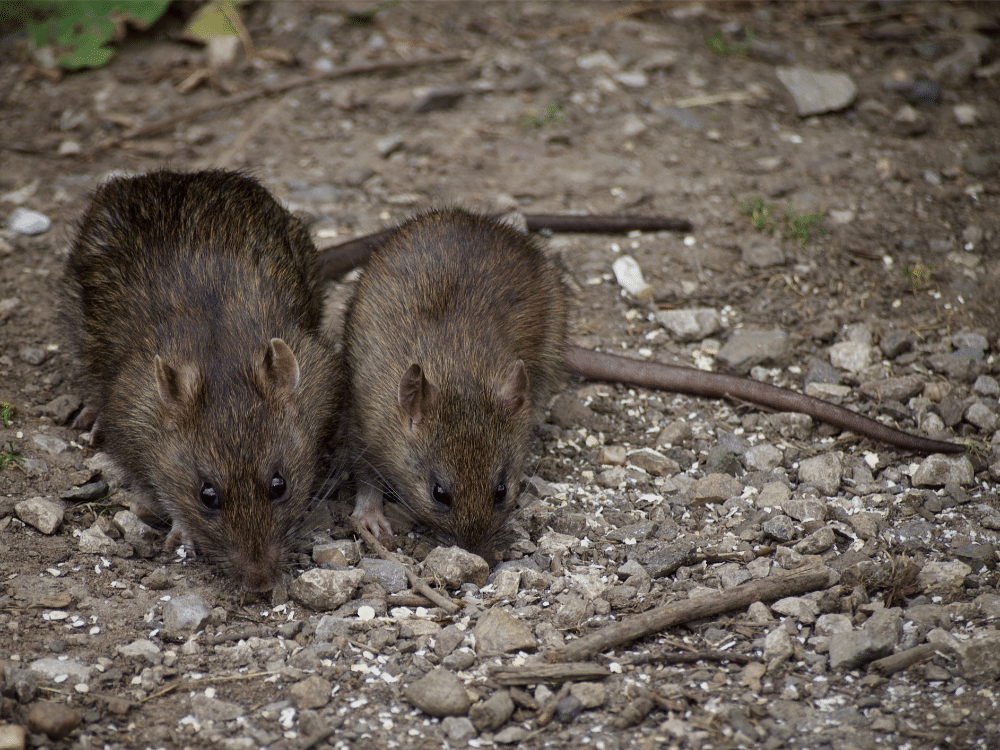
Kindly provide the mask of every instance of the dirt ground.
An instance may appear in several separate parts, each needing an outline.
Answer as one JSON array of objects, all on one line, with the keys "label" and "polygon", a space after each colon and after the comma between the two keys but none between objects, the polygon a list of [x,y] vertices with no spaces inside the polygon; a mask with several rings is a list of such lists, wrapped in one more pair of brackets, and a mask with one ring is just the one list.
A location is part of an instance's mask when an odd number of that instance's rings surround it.
[{"label": "dirt ground", "polygon": [[[447,724],[413,709],[400,688],[440,663],[428,634],[406,636],[386,608],[385,590],[367,583],[357,598],[379,599],[384,616],[312,651],[319,615],[293,599],[241,595],[205,565],[118,542],[113,554],[80,551],[79,533],[122,509],[128,493],[67,503],[60,529],[46,536],[19,519],[14,505],[34,497],[57,499],[91,478],[94,451],[67,422],[83,389],[56,320],[61,270],[76,223],[96,185],[111,173],[215,167],[249,170],[285,204],[308,218],[320,248],[388,226],[427,206],[459,203],[528,213],[568,212],[662,215],[691,221],[692,232],[554,236],[547,241],[574,288],[573,338],[577,344],[699,367],[725,368],[712,358],[740,330],[784,331],[788,346],[735,371],[802,390],[807,375],[834,371],[853,408],[920,433],[926,412],[958,408],[958,419],[931,420],[943,439],[962,438],[977,445],[964,504],[944,509],[929,504],[927,490],[909,494],[911,467],[922,458],[816,424],[804,435],[786,436],[759,409],[617,386],[570,382],[565,390],[589,415],[580,429],[545,423],[533,446],[531,475],[563,488],[563,499],[526,515],[525,538],[507,557],[530,559],[548,530],[599,542],[616,529],[652,520],[703,547],[750,555],[781,545],[733,538],[723,506],[649,505],[649,493],[669,496],[661,481],[627,475],[619,489],[600,485],[602,445],[659,448],[694,480],[712,471],[734,475],[745,487],[755,482],[743,462],[727,464],[716,451],[731,438],[779,446],[782,458],[775,469],[793,493],[803,492],[799,461],[838,452],[908,500],[887,513],[866,553],[879,561],[952,559],[958,539],[992,545],[992,562],[956,592],[922,603],[966,606],[967,627],[995,628],[971,603],[997,591],[996,532],[980,522],[996,507],[1000,444],[990,416],[973,423],[962,411],[977,399],[995,416],[1000,406],[984,382],[1000,373],[1000,11],[991,3],[403,3],[377,14],[377,24],[351,22],[366,3],[252,3],[244,10],[257,58],[248,64],[241,49],[234,64],[206,70],[206,51],[175,39],[185,8],[175,6],[151,31],[131,33],[107,68],[50,79],[31,62],[24,39],[10,27],[0,41],[0,219],[19,206],[46,214],[53,226],[41,235],[27,236],[0,229],[0,400],[14,406],[0,445],[23,460],[0,469],[0,665],[6,669],[0,720],[22,726],[32,703],[44,697],[75,709],[78,726],[64,740],[30,732],[28,746],[85,747],[302,747],[326,726],[338,727],[314,747],[469,746],[455,723]],[[998,747],[997,683],[959,689],[928,671],[866,682],[834,670],[819,670],[831,694],[788,690],[789,680],[814,681],[799,652],[780,667],[769,690],[739,680],[744,663],[617,668],[602,704],[544,726],[522,696],[508,725],[529,731],[515,737],[525,747]],[[559,591],[541,587],[499,603],[541,632],[564,637],[718,581],[725,560],[687,562],[680,578],[657,578],[637,598],[568,626],[556,616]],[[800,118],[775,68],[799,66],[849,75],[858,91],[851,105],[839,111]],[[344,66],[458,54],[456,61],[338,77],[194,114],[141,137],[129,130],[217,103],[229,95]],[[634,652],[676,646],[706,649],[714,628],[739,634],[740,652],[760,662],[759,640],[769,629],[736,612],[638,642]],[[198,650],[159,640],[165,599],[197,592],[214,612]],[[26,695],[15,688],[17,669],[44,657],[70,657],[91,669],[75,686],[42,678]],[[676,341],[654,313],[691,307],[716,309],[726,327],[694,341]],[[840,704],[865,710],[804,733],[773,702],[820,708],[836,692]],[[889,376],[918,376],[925,390],[913,401],[879,403],[859,394],[859,384]],[[614,576],[631,554],[621,539],[567,555],[563,561]],[[623,252],[637,260],[656,296],[651,304],[622,292],[611,264]],[[993,41],[977,63],[960,75],[933,74],[935,63],[967,45],[969,34]],[[312,673],[337,686],[327,703],[288,703],[290,689]],[[830,367],[830,346],[857,340],[875,357],[855,372]],[[470,628],[496,600],[489,591],[467,595],[474,606],[436,623]],[[497,690],[483,659],[460,673],[469,692],[484,699]],[[640,689],[659,691],[650,711],[627,728],[616,722]],[[241,708],[240,717],[212,717],[191,707],[215,679],[208,695]],[[350,276],[329,284],[328,315],[335,329],[353,283]],[[908,546],[889,542],[891,527],[924,518],[929,533]],[[335,539],[350,538],[347,500],[333,503],[326,532]],[[662,428],[676,420],[692,426],[677,446],[657,443]],[[147,657],[119,653],[118,646],[149,638],[158,648]],[[472,746],[504,743],[501,727],[478,728]],[[803,236],[794,236],[789,217],[823,216]],[[423,558],[431,545],[414,535],[401,543],[404,551]],[[824,559],[849,552],[856,540],[840,538]],[[275,657],[303,646],[316,663]],[[739,722],[714,701],[747,707]],[[393,680],[369,677],[364,665],[378,664]],[[451,93],[420,109],[431,88]],[[817,529],[796,525],[796,542]],[[744,207],[758,200],[758,224]]]}]

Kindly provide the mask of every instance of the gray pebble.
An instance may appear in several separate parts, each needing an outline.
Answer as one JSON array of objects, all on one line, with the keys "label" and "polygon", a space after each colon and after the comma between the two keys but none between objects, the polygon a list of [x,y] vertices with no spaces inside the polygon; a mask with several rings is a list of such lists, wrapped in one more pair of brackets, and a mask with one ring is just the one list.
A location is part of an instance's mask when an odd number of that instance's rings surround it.
[{"label": "gray pebble", "polygon": [[163,604],[163,623],[162,636],[164,640],[183,640],[188,635],[204,628],[211,615],[211,610],[203,598],[197,594],[194,593],[172,598]]},{"label": "gray pebble", "polygon": [[890,654],[902,635],[902,621],[896,610],[878,610],[865,622],[863,630],[835,633],[831,636],[829,650],[831,668],[837,670],[850,670],[874,660]]},{"label": "gray pebble", "polygon": [[424,560],[425,569],[441,581],[447,589],[458,589],[465,583],[470,582],[480,587],[484,585],[489,575],[489,566],[483,558],[459,547],[435,547]]},{"label": "gray pebble", "polygon": [[923,565],[917,577],[917,584],[920,590],[928,596],[937,595],[953,595],[964,588],[965,579],[972,571],[968,564],[955,560],[945,562],[929,561]]},{"label": "gray pebble", "polygon": [[32,437],[32,442],[44,451],[52,455],[58,455],[63,453],[69,449],[69,444],[65,441],[54,436],[43,434],[34,434]]},{"label": "gray pebble", "polygon": [[993,546],[987,544],[973,543],[961,546],[954,550],[956,558],[960,561],[970,566],[973,572],[978,572],[984,569],[993,570],[997,567],[996,552]]},{"label": "gray pebble", "polygon": [[522,620],[515,617],[499,606],[494,606],[481,616],[473,631],[476,641],[476,650],[479,655],[499,654],[520,651],[535,651],[537,647],[536,639],[529,625]]},{"label": "gray pebble", "polygon": [[526,729],[520,726],[508,726],[495,734],[493,738],[495,743],[505,745],[518,745],[528,738],[531,733]]},{"label": "gray pebble", "polygon": [[812,555],[819,554],[831,548],[835,541],[835,536],[833,530],[829,527],[822,527],[806,537],[794,546],[794,550],[804,555]]},{"label": "gray pebble", "polygon": [[472,706],[469,711],[469,718],[479,732],[496,730],[508,721],[514,712],[514,705],[508,690],[498,690],[486,700]]},{"label": "gray pebble", "polygon": [[998,415],[982,402],[978,401],[969,406],[964,415],[964,419],[984,432],[990,434],[996,430],[998,423]]},{"label": "gray pebble", "polygon": [[109,490],[108,483],[103,480],[96,480],[83,485],[79,487],[72,487],[60,493],[60,498],[72,502],[87,502],[97,500],[107,495]]},{"label": "gray pebble", "polygon": [[470,720],[465,716],[460,717],[450,716],[443,719],[441,723],[442,728],[450,741],[456,743],[465,743],[477,736],[478,733]]},{"label": "gray pebble", "polygon": [[337,608],[353,598],[354,592],[364,579],[365,571],[357,569],[339,571],[319,569],[310,569],[293,581],[289,589],[289,595],[298,602],[318,611],[329,611]]},{"label": "gray pebble", "polygon": [[62,522],[65,509],[65,505],[60,502],[45,499],[41,497],[37,497],[19,502],[15,505],[15,511],[19,519],[44,534],[51,535],[58,529]]},{"label": "gray pebble", "polygon": [[998,173],[998,164],[996,156],[992,154],[978,153],[968,154],[962,159],[961,165],[963,170],[972,176],[984,178],[991,177]]},{"label": "gray pebble", "polygon": [[48,231],[51,227],[52,222],[47,216],[39,212],[19,207],[13,210],[7,220],[7,228],[21,235],[30,236],[42,234]]},{"label": "gray pebble", "polygon": [[995,378],[987,375],[980,375],[976,380],[973,386],[973,391],[981,396],[992,398],[1000,398],[1000,385]]},{"label": "gray pebble", "polygon": [[432,716],[442,717],[447,716],[463,716],[468,713],[470,701],[462,681],[453,673],[441,668],[435,668],[418,680],[407,685],[404,691],[406,699],[418,709]]},{"label": "gray pebble", "polygon": [[238,704],[208,697],[203,693],[197,692],[191,698],[191,710],[200,721],[213,721],[222,722],[233,721],[246,714],[244,707]]},{"label": "gray pebble", "polygon": [[834,495],[839,491],[843,473],[843,458],[835,453],[826,453],[801,461],[799,467],[799,477],[800,481],[813,483],[824,495],[830,496]]},{"label": "gray pebble", "polygon": [[556,706],[556,716],[562,723],[567,724],[572,722],[583,710],[583,704],[578,698],[572,695],[568,695],[559,701]]},{"label": "gray pebble", "polygon": [[718,332],[723,329],[722,320],[717,310],[713,308],[697,308],[693,309],[658,311],[655,316],[657,321],[666,328],[674,340],[681,342],[699,341]]},{"label": "gray pebble", "polygon": [[788,516],[782,515],[778,515],[762,523],[762,531],[768,536],[779,542],[784,542],[791,541],[795,536],[795,531],[794,522]]},{"label": "gray pebble", "polygon": [[550,413],[550,418],[552,423],[563,429],[570,429],[587,424],[593,415],[591,409],[582,402],[574,393],[563,393],[554,400]]},{"label": "gray pebble", "polygon": [[788,333],[779,330],[761,331],[740,330],[736,330],[719,352],[717,357],[724,367],[735,372],[742,373],[749,372],[750,368],[756,365],[782,361],[790,347]]},{"label": "gray pebble", "polygon": [[365,580],[378,580],[391,595],[407,589],[409,585],[404,566],[396,562],[372,558],[365,558],[360,561],[360,568],[365,571]]},{"label": "gray pebble", "polygon": [[921,79],[913,82],[905,92],[905,96],[910,103],[921,106],[928,106],[940,103],[943,92],[941,86],[935,82],[927,79]]},{"label": "gray pebble", "polygon": [[414,104],[411,110],[415,113],[424,113],[450,109],[457,105],[465,96],[467,92],[464,88],[454,87],[434,88],[422,95]]},{"label": "gray pebble", "polygon": [[291,686],[289,690],[289,696],[296,707],[300,709],[316,709],[324,707],[330,701],[332,687],[331,683],[322,677],[314,674],[307,677]]},{"label": "gray pebble", "polygon": [[38,366],[45,362],[50,353],[40,347],[25,345],[18,350],[18,355],[21,360],[26,363],[33,366]]},{"label": "gray pebble", "polygon": [[800,117],[805,117],[842,110],[853,102],[857,94],[857,87],[849,76],[838,72],[815,71],[801,66],[794,67],[779,67],[775,69],[777,77],[791,95]]},{"label": "gray pebble", "polygon": [[967,457],[963,455],[955,456],[951,455],[935,454],[924,459],[912,477],[912,482],[915,487],[940,487],[952,482],[962,485],[970,485],[973,480],[973,473],[972,466]]}]

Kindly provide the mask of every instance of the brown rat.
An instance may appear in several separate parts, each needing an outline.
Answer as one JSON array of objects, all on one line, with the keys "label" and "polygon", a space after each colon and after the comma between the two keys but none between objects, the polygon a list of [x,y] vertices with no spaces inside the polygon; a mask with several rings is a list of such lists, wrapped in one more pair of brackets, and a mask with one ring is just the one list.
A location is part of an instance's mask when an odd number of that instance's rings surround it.
[{"label": "brown rat", "polygon": [[501,223],[459,210],[440,210],[418,216],[386,234],[373,251],[358,282],[345,316],[342,385],[346,399],[345,446],[358,457],[356,475],[358,491],[353,520],[385,540],[392,532],[382,510],[382,493],[395,499],[445,540],[493,557],[514,506],[530,433],[548,396],[558,387],[564,373],[713,397],[731,397],[787,411],[802,412],[877,440],[917,451],[961,452],[964,447],[911,435],[819,399],[747,379],[588,351],[567,345],[567,292],[560,274],[528,237]]},{"label": "brown rat", "polygon": [[334,357],[319,333],[322,312],[315,249],[304,226],[287,212],[256,181],[242,174],[214,171],[186,174],[164,171],[141,176],[116,178],[100,187],[83,218],[66,267],[64,318],[82,365],[105,449],[149,499],[140,512],[170,524],[168,546],[183,544],[212,563],[220,565],[238,585],[252,592],[273,588],[308,511],[315,486],[321,448],[334,430],[337,404]]}]

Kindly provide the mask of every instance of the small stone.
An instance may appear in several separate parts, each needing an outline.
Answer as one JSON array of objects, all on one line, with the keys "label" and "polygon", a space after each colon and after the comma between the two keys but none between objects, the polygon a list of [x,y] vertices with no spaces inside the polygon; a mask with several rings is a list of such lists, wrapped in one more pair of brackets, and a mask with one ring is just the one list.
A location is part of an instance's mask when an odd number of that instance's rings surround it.
[{"label": "small stone", "polygon": [[246,715],[245,709],[239,704],[209,697],[203,693],[198,693],[191,698],[191,710],[200,721],[211,721],[224,722],[233,721]]},{"label": "small stone", "polygon": [[773,239],[761,238],[754,238],[743,247],[741,255],[743,262],[752,268],[765,268],[783,265],[786,259],[783,251],[779,243]]},{"label": "small stone", "polygon": [[78,411],[82,405],[82,400],[77,396],[69,394],[62,394],[40,408],[42,413],[51,416],[57,424],[66,424],[72,415]]},{"label": "small stone", "polygon": [[117,653],[122,656],[129,658],[141,659],[151,664],[156,665],[162,663],[163,658],[160,648],[155,644],[147,639],[138,639],[127,644],[117,647]]},{"label": "small stone", "polygon": [[55,682],[58,678],[68,676],[68,681],[72,684],[88,682],[95,668],[84,664],[79,659],[73,658],[67,659],[63,658],[46,657],[31,662],[29,666],[30,670],[45,679]]},{"label": "small stone", "polygon": [[377,140],[375,144],[376,150],[382,158],[388,158],[390,155],[403,148],[404,140],[401,135],[393,135]]},{"label": "small stone", "polygon": [[680,472],[681,468],[677,462],[652,449],[644,448],[628,453],[628,462],[654,476],[671,476]]},{"label": "small stone", "polygon": [[604,684],[599,682],[577,682],[570,685],[570,694],[577,698],[581,703],[582,707],[587,710],[598,708],[604,705],[607,700],[607,692]]},{"label": "small stone", "polygon": [[922,461],[912,477],[912,482],[915,487],[938,487],[954,482],[960,485],[972,485],[974,475],[970,460],[964,455],[957,456],[940,454],[933,454]]},{"label": "small stone", "polygon": [[364,579],[365,571],[356,569],[338,571],[319,569],[310,569],[293,581],[289,589],[289,595],[298,602],[317,611],[324,611],[336,609],[352,599],[355,591]]},{"label": "small stone", "polygon": [[748,449],[744,455],[744,462],[747,468],[752,471],[769,471],[776,468],[781,465],[784,457],[782,452],[773,446],[768,444],[757,444]]},{"label": "small stone", "polygon": [[657,321],[664,326],[674,339],[681,342],[700,341],[722,330],[723,326],[721,317],[718,311],[713,308],[693,308],[689,309],[658,311],[655,315]]},{"label": "small stone", "polygon": [[15,503],[14,510],[20,520],[35,528],[43,534],[50,535],[57,531],[63,520],[65,508],[64,503],[48,500],[38,497]]},{"label": "small stone", "polygon": [[647,75],[639,70],[632,72],[624,72],[614,75],[613,79],[625,87],[634,89],[639,88],[643,88],[649,85],[649,80]]},{"label": "small stone", "polygon": [[550,413],[550,418],[552,423],[563,429],[572,429],[586,424],[593,416],[592,410],[582,402],[579,397],[571,393],[563,393],[554,400]]},{"label": "small stone", "polygon": [[556,716],[562,723],[567,724],[573,721],[583,710],[583,706],[580,700],[572,695],[568,695],[559,701],[556,706]]},{"label": "small stone", "polygon": [[781,503],[780,507],[785,514],[794,519],[803,523],[813,521],[822,521],[826,519],[828,509],[826,504],[818,500],[811,498],[792,497]]},{"label": "small stone", "polygon": [[964,415],[964,419],[984,432],[991,433],[995,431],[1000,420],[997,415],[985,404],[977,401],[971,405],[966,411]]},{"label": "small stone", "polygon": [[782,482],[769,482],[762,487],[755,501],[755,505],[758,509],[771,508],[782,508],[785,501],[790,498],[790,491]]},{"label": "small stone", "polygon": [[793,654],[793,647],[790,636],[783,627],[775,627],[766,635],[764,644],[763,655],[766,662],[785,661]]},{"label": "small stone", "polygon": [[794,550],[804,555],[814,555],[819,554],[831,548],[835,541],[834,531],[829,527],[822,527],[806,537],[794,546]]},{"label": "small stone", "polygon": [[974,543],[970,543],[954,549],[955,554],[959,561],[969,565],[973,572],[979,572],[985,569],[992,570],[996,569],[997,565],[996,553],[994,548],[988,544]]},{"label": "small stone", "polygon": [[80,533],[78,542],[80,551],[84,553],[106,555],[112,555],[116,553],[118,549],[118,545],[116,541],[110,537],[102,527],[97,522],[94,525]]},{"label": "small stone", "polygon": [[657,578],[672,575],[680,567],[689,563],[695,548],[694,543],[689,541],[681,541],[663,545],[656,545],[646,553],[640,561],[650,578]]},{"label": "small stone", "polygon": [[116,513],[113,519],[116,526],[120,529],[125,541],[135,547],[151,544],[158,540],[160,536],[159,532],[144,522],[140,518],[130,511],[123,510]]},{"label": "small stone", "polygon": [[620,130],[623,136],[627,138],[633,138],[646,131],[648,127],[639,116],[633,113],[628,113],[623,119],[620,126]]},{"label": "small stone", "polygon": [[762,524],[762,531],[768,536],[774,539],[780,543],[791,541],[795,536],[795,531],[794,522],[787,516],[781,514],[771,518]]},{"label": "small stone", "polygon": [[832,345],[829,349],[830,362],[833,366],[853,373],[857,373],[871,365],[872,353],[872,346],[858,342],[847,341]]},{"label": "small stone", "polygon": [[470,740],[477,736],[478,732],[472,722],[466,717],[449,716],[442,719],[441,724],[443,730],[450,741],[457,744],[465,744]]},{"label": "small stone", "polygon": [[393,594],[406,590],[409,585],[405,567],[397,562],[371,558],[365,558],[360,561],[360,568],[365,571],[365,580],[377,580],[383,585],[388,593]]},{"label": "small stone", "polygon": [[20,304],[21,300],[15,297],[10,298],[0,299],[0,323],[3,323],[11,317]]},{"label": "small stone", "polygon": [[289,696],[293,704],[300,710],[318,709],[324,707],[330,701],[332,687],[331,683],[318,675],[312,675],[290,686]]},{"label": "small stone", "polygon": [[415,113],[425,113],[450,109],[456,106],[467,94],[466,89],[459,87],[435,87],[421,94],[411,109]]},{"label": "small stone", "polygon": [[40,701],[31,705],[27,712],[26,723],[30,731],[35,734],[44,734],[54,741],[59,741],[63,739],[80,726],[82,718],[79,712],[64,704],[47,701]]},{"label": "small stone", "polygon": [[506,745],[519,745],[525,741],[530,735],[530,731],[520,726],[515,725],[506,727],[495,734],[493,738],[497,744]]},{"label": "small stone", "polygon": [[325,563],[336,562],[345,567],[359,565],[361,558],[360,546],[354,539],[342,539],[325,541],[316,544],[313,548],[313,559],[319,566]]},{"label": "small stone", "polygon": [[470,702],[462,681],[453,673],[441,668],[435,668],[420,679],[407,685],[403,693],[408,701],[418,709],[432,716],[442,717],[447,716],[463,716],[468,713]]},{"label": "small stone", "polygon": [[165,640],[174,640],[179,641],[186,640],[188,635],[192,634],[204,628],[211,615],[211,610],[203,598],[199,594],[193,593],[172,598],[163,605],[163,628],[160,636]]},{"label": "small stone", "polygon": [[21,207],[13,209],[7,220],[7,228],[21,235],[30,236],[42,234],[48,231],[51,227],[52,222],[45,214]]},{"label": "small stone", "polygon": [[40,347],[25,345],[18,350],[18,357],[24,362],[33,366],[37,366],[43,363],[48,359],[49,353],[46,349]]},{"label": "small stone", "polygon": [[778,67],[774,70],[778,78],[792,96],[800,117],[806,117],[844,109],[853,102],[857,94],[857,87],[849,76],[841,73],[816,71],[801,67]]},{"label": "small stone", "polygon": [[449,589],[458,589],[465,583],[470,582],[480,587],[486,584],[489,573],[489,565],[480,557],[457,546],[447,547],[437,547],[430,552],[424,561],[424,565],[429,574],[438,579]]},{"label": "small stone", "polygon": [[972,176],[986,178],[991,177],[998,173],[998,165],[997,158],[991,154],[972,153],[963,157],[961,164],[963,170]]},{"label": "small stone", "polygon": [[966,104],[958,104],[953,107],[953,112],[958,125],[964,127],[972,127],[977,124],[978,116],[978,112],[975,106]]},{"label": "small stone", "polygon": [[691,504],[696,506],[710,504],[721,504],[730,498],[739,496],[742,492],[742,487],[737,479],[728,475],[717,473],[712,473],[696,481],[689,492]]},{"label": "small stone", "polygon": [[481,732],[496,730],[505,724],[513,714],[515,706],[507,690],[498,690],[486,700],[472,706],[469,711],[469,718],[477,730]]},{"label": "small stone", "polygon": [[27,746],[27,739],[26,732],[24,727],[16,724],[0,724],[0,747],[4,750],[24,750]]},{"label": "small stone", "polygon": [[978,395],[989,398],[1000,398],[1000,385],[996,379],[987,375],[979,375],[973,386],[973,391]]},{"label": "small stone", "polygon": [[578,67],[582,69],[588,69],[601,68],[606,70],[615,71],[619,70],[619,65],[609,53],[603,50],[578,57],[576,61]]},{"label": "small stone", "polygon": [[717,358],[724,367],[735,372],[746,373],[755,365],[779,362],[787,353],[789,348],[789,338],[786,332],[778,330],[767,331],[740,329],[735,331],[718,353]]},{"label": "small stone", "polygon": [[535,637],[527,623],[513,616],[499,606],[494,606],[481,616],[473,631],[476,639],[476,650],[478,655],[487,655],[507,653],[518,651],[536,651],[537,643]]},{"label": "small stone", "polygon": [[59,455],[65,452],[69,449],[69,444],[65,441],[54,436],[43,434],[34,434],[32,437],[32,442],[45,452],[51,455]]},{"label": "small stone", "polygon": [[917,585],[922,592],[927,595],[936,595],[955,596],[961,593],[964,587],[966,577],[971,574],[972,570],[969,565],[959,561],[936,562],[932,561],[924,564],[917,578]]},{"label": "small stone", "polygon": [[868,381],[862,384],[859,389],[860,393],[865,396],[880,401],[892,400],[905,403],[909,399],[922,393],[924,386],[923,380],[916,376],[906,376],[904,377],[889,378]]},{"label": "small stone", "polygon": [[838,633],[852,632],[853,628],[851,618],[846,615],[840,614],[824,614],[817,617],[815,624],[815,631],[817,635],[828,637]]},{"label": "small stone", "polygon": [[896,610],[878,610],[866,621],[863,630],[835,633],[830,637],[829,654],[831,668],[847,670],[855,668],[874,660],[890,654],[902,635],[902,621]]},{"label": "small stone", "polygon": [[986,685],[994,685],[1000,676],[1000,637],[993,635],[969,641],[961,645],[959,652],[960,656],[959,665],[961,676],[973,684]]}]

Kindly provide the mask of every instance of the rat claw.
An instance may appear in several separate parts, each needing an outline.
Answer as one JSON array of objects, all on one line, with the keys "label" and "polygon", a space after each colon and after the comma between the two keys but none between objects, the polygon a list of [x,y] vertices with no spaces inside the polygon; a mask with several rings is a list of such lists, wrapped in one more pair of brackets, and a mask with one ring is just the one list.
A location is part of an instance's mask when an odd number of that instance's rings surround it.
[{"label": "rat claw", "polygon": [[187,533],[179,523],[175,520],[174,524],[166,539],[165,545],[165,549],[172,550],[184,546],[186,552],[190,559],[195,559],[196,555],[195,546]]}]

